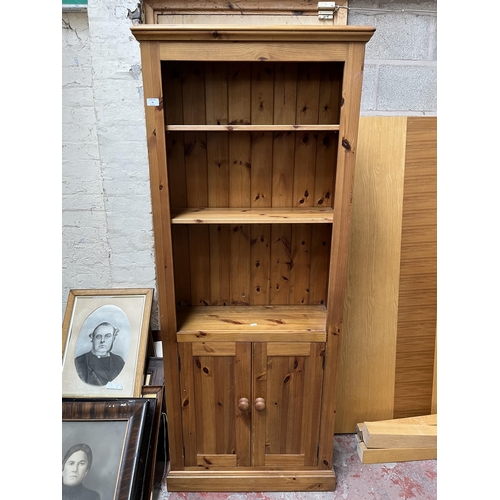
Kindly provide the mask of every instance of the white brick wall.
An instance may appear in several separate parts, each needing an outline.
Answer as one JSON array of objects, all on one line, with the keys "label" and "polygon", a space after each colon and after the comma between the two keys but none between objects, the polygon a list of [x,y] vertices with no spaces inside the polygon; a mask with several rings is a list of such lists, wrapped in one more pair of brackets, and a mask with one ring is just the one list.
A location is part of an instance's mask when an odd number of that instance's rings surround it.
[{"label": "white brick wall", "polygon": [[[139,45],[130,32],[131,21],[127,14],[137,8],[137,2],[120,0],[88,0],[88,13],[63,13],[63,135],[62,139],[63,151],[63,264],[62,284],[63,314],[69,291],[73,288],[104,288],[155,287],[155,267],[151,209]],[[156,310],[153,315],[152,328],[158,328]]]},{"label": "white brick wall", "polygon": [[[63,242],[62,269],[62,308],[63,314],[70,288],[155,287],[155,265],[142,83],[139,45],[130,31],[132,23],[129,14],[137,9],[138,0],[89,0],[87,13],[63,13],[62,34],[62,149],[63,164],[62,175]],[[436,18],[431,13],[423,15],[381,12],[385,9],[436,9],[436,2],[408,1],[375,3],[363,0],[350,0],[349,24],[374,25],[378,30],[367,47],[362,106],[362,114],[378,114],[413,115],[436,113]],[[152,328],[159,328],[155,301],[152,322]],[[354,11],[363,8],[379,8],[380,12]]]}]

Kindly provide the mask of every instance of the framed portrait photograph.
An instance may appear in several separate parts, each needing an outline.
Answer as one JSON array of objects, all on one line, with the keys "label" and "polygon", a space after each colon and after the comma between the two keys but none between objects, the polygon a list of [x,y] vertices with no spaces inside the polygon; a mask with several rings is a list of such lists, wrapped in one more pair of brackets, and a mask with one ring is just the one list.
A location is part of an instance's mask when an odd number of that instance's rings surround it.
[{"label": "framed portrait photograph", "polygon": [[148,346],[150,339],[150,323],[153,295],[153,289],[139,289],[70,290],[62,327],[62,397],[121,398],[139,397],[142,389]]},{"label": "framed portrait photograph", "polygon": [[62,500],[78,499],[83,500],[134,500],[142,493],[144,480],[144,464],[141,464],[144,446],[143,440],[150,403],[147,399],[137,399],[108,401],[98,400],[90,401],[84,400],[62,401]]}]

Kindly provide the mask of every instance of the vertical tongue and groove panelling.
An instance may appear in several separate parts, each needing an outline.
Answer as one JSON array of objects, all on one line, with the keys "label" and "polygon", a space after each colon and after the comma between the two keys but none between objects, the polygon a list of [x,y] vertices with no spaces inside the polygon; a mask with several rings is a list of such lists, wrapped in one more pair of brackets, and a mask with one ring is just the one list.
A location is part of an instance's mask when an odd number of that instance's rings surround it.
[{"label": "vertical tongue and groove panelling", "polygon": [[[171,208],[199,207],[224,208],[333,207],[338,137],[337,131],[213,131],[166,131],[167,154]],[[323,304],[326,300],[331,231],[330,224],[280,224],[172,224],[176,298],[178,305],[246,305]],[[166,125],[282,125],[339,124],[343,64],[289,63],[164,62],[162,70]]]}]

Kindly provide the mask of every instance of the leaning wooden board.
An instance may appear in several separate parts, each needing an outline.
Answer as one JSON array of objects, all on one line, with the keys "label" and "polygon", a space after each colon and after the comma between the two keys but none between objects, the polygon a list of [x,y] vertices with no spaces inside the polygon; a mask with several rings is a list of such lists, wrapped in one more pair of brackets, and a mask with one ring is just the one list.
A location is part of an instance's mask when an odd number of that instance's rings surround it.
[{"label": "leaning wooden board", "polygon": [[353,201],[347,286],[344,319],[344,333],[341,346],[336,422],[336,433],[354,433],[358,421],[372,421],[426,414],[436,410],[434,377],[435,373],[437,291],[436,280],[436,241],[437,117],[361,117],[360,121]]}]

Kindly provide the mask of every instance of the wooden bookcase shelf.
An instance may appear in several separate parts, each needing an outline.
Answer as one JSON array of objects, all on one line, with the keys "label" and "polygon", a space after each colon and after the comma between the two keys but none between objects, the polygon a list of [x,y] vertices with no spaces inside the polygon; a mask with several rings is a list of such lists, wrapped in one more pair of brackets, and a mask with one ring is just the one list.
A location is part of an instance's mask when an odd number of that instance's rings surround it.
[{"label": "wooden bookcase shelf", "polygon": [[296,208],[267,208],[263,209],[253,208],[193,208],[177,209],[172,212],[172,224],[250,224],[309,223],[333,223],[333,209],[330,207],[325,208],[313,207],[304,209]]},{"label": "wooden bookcase shelf", "polygon": [[217,339],[221,341],[271,341],[326,342],[326,308],[322,306],[251,306],[247,307],[229,306],[219,306],[209,307],[200,306],[180,309],[177,315],[178,342],[207,342]]},{"label": "wooden bookcase shelf", "polygon": [[337,367],[344,306],[349,230],[365,44],[375,29],[367,27],[323,26],[138,25],[131,28],[141,45],[160,314],[164,359],[170,457],[167,485],[168,491],[267,491],[334,490],[336,481],[332,465]]},{"label": "wooden bookcase shelf", "polygon": [[341,127],[338,125],[288,125],[284,124],[280,125],[254,125],[248,124],[244,125],[238,124],[216,125],[196,125],[166,125],[165,129],[167,132],[178,131],[198,131],[221,132],[229,132],[248,131],[259,132],[300,131],[338,131]]}]

